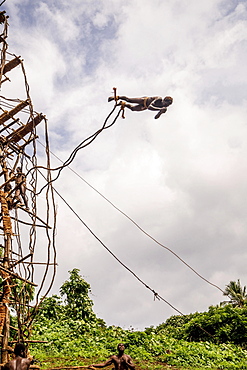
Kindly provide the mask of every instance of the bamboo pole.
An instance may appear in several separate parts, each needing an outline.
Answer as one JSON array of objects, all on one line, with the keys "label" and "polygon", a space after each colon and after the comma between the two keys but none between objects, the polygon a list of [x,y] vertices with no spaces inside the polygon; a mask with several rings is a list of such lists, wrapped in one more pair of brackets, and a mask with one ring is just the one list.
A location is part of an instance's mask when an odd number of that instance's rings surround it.
[{"label": "bamboo pole", "polygon": [[[16,143],[21,140],[25,136],[29,133],[33,131],[36,126],[44,119],[44,116],[42,114],[38,114],[35,118],[30,121],[25,125],[20,127],[9,135],[6,138],[7,141],[12,141],[10,142]],[[1,116],[0,118],[0,123],[1,121]]]},{"label": "bamboo pole", "polygon": [[20,57],[16,57],[4,65],[3,72],[3,74],[5,74],[10,71],[21,63]]},{"label": "bamboo pole", "polygon": [[[10,256],[11,244],[12,229],[11,222],[9,214],[8,205],[4,191],[0,190],[0,196],[1,210],[3,223],[4,235],[5,235],[4,242],[4,255],[3,266],[0,270],[0,274],[5,281],[3,283],[3,293],[1,298],[0,307],[0,333],[3,334],[2,343],[1,362],[6,363],[8,360],[8,354],[7,350],[9,338],[9,334],[10,328],[9,329],[10,322],[10,318],[8,306],[10,294],[11,293],[9,277],[10,277],[7,270],[9,269],[9,260]],[[5,175],[5,181],[9,180],[8,179],[8,173],[5,161],[2,161],[2,165],[3,171]]]},{"label": "bamboo pole", "polygon": [[12,272],[7,269],[6,269],[1,266],[0,265],[0,270],[3,271],[3,272],[13,276],[13,277],[23,281],[26,283],[31,285],[37,287],[38,285],[28,280],[21,277],[17,274]]},{"label": "bamboo pole", "polygon": [[28,99],[24,101],[21,101],[16,107],[9,111],[5,111],[1,116],[0,114],[0,124],[2,124],[8,120],[12,118],[13,118],[13,116],[19,112],[28,105],[29,105],[29,101]]}]

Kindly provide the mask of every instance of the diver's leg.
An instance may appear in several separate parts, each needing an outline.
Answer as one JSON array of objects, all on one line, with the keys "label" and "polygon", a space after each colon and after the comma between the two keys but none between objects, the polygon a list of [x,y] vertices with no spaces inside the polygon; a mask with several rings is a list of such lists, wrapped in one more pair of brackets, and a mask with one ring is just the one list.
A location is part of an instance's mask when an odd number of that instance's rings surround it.
[{"label": "diver's leg", "polygon": [[125,104],[124,107],[126,107],[133,111],[141,111],[147,109],[145,108],[143,107],[145,106],[138,104],[140,105],[134,105],[134,106],[130,104]]},{"label": "diver's leg", "polygon": [[119,100],[123,100],[127,102],[140,105],[143,104],[144,100],[144,98],[129,98],[125,96],[119,96],[119,98],[118,96]]},{"label": "diver's leg", "polygon": [[[144,98],[129,98],[125,96],[117,96],[117,100],[123,100],[130,103],[141,105],[143,105],[144,101]],[[113,96],[108,98],[108,102],[109,102],[115,99]]]}]

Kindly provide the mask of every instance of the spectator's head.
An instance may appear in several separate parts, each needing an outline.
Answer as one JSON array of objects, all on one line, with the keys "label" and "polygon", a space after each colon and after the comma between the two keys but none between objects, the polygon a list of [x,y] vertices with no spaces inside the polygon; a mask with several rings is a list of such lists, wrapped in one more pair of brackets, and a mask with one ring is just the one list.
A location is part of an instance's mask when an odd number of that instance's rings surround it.
[{"label": "spectator's head", "polygon": [[125,347],[123,343],[119,343],[117,347],[117,348],[119,352],[124,352],[125,348]]},{"label": "spectator's head", "polygon": [[14,350],[14,354],[17,356],[24,357],[26,357],[26,347],[25,345],[21,343],[17,343]]}]

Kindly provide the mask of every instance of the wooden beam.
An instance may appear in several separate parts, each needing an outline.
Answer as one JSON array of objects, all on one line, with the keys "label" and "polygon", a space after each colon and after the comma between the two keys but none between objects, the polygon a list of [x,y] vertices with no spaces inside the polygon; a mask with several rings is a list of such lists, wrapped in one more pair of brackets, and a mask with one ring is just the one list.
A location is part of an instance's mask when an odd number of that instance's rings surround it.
[{"label": "wooden beam", "polygon": [[34,253],[29,253],[28,255],[17,261],[11,265],[10,264],[10,268],[12,268],[26,259],[32,256],[33,254]]},{"label": "wooden beam", "polygon": [[2,267],[3,266],[0,266],[0,270],[1,270],[8,273],[13,276],[13,277],[23,281],[26,282],[26,283],[31,285],[37,287],[38,285],[32,282],[21,277],[17,274],[12,272],[7,269]]},{"label": "wooden beam", "polygon": [[9,111],[5,111],[1,116],[0,114],[0,124],[2,124],[13,117],[16,114],[28,105],[29,105],[29,101],[28,99],[24,101],[21,101],[16,107]]},{"label": "wooden beam", "polygon": [[8,72],[17,66],[21,63],[20,57],[16,57],[4,65],[3,74],[7,73]]},{"label": "wooden beam", "polygon": [[38,114],[38,115],[28,122],[27,124],[20,127],[9,135],[6,138],[7,141],[12,141],[10,142],[16,143],[22,139],[29,133],[33,131],[36,126],[45,118],[45,116],[41,114]]}]

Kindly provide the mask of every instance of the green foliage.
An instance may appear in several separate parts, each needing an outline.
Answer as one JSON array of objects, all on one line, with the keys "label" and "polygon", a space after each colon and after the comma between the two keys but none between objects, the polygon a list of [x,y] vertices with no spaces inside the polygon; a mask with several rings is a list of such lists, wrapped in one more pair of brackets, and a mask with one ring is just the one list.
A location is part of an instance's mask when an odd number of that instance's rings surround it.
[{"label": "green foliage", "polygon": [[33,346],[32,354],[41,360],[46,361],[46,358],[59,357],[63,359],[63,366],[68,362],[71,364],[78,364],[80,358],[87,358],[92,359],[91,362],[99,362],[103,361],[116,351],[117,344],[123,341],[126,345],[126,352],[130,354],[136,364],[142,364],[143,362],[155,365],[157,363],[163,364],[163,370],[165,365],[190,368],[215,368],[227,370],[228,369],[244,369],[247,362],[247,352],[239,347],[228,344],[217,345],[209,342],[202,342],[198,343],[179,340],[153,332],[148,334],[144,332],[135,332],[112,326],[107,328],[98,327],[96,326],[89,331],[82,334],[76,331],[76,324],[74,330],[65,322],[57,324],[47,325],[42,332],[37,331],[33,334],[33,339],[48,340],[50,343]]},{"label": "green foliage", "polygon": [[31,302],[34,298],[35,291],[34,286],[33,286],[18,279],[13,278],[12,280],[11,297],[14,298],[15,302],[20,302],[23,304],[27,304]]},{"label": "green foliage", "polygon": [[39,312],[38,310],[38,315],[39,319],[45,319],[43,318],[50,319],[61,319],[64,314],[65,316],[65,308],[62,304],[62,298],[56,295],[52,295],[51,297],[45,297],[40,305]]},{"label": "green foliage", "polygon": [[[189,340],[198,341],[206,341],[204,340],[212,341],[220,343],[230,343],[238,344],[244,346],[247,340],[247,307],[242,309],[232,307],[231,305],[228,305],[224,307],[210,307],[208,311],[203,313],[189,321],[185,326],[185,339]],[[201,330],[202,327],[205,331]],[[208,335],[211,334],[212,336]]]},{"label": "green foliage", "polygon": [[230,281],[230,283],[226,285],[225,291],[224,291],[223,295],[228,296],[230,299],[230,301],[227,301],[221,302],[221,305],[229,304],[229,303],[234,307],[244,307],[247,302],[246,286],[242,287],[239,278],[237,282],[233,281]]},{"label": "green foliage", "polygon": [[[79,269],[74,269],[68,272],[70,273],[69,279],[64,282],[60,289],[61,295],[66,297],[65,302],[63,302],[62,298],[56,295],[44,298],[41,303],[39,311],[35,320],[35,328],[34,332],[37,333],[45,338],[47,333],[47,338],[50,338],[50,330],[59,331],[66,333],[67,338],[84,334],[88,331],[93,330],[94,327],[105,327],[105,322],[101,319],[97,318],[92,308],[94,304],[88,295],[91,291],[90,286],[79,274]],[[63,336],[62,334],[55,342],[62,340]],[[54,348],[56,352],[57,343]]]},{"label": "green foliage", "polygon": [[[163,334],[168,336],[172,336],[173,338],[180,339],[186,339],[185,330],[185,325],[193,319],[201,315],[197,312],[192,314],[182,316],[180,315],[174,315],[167,319],[165,323],[160,324],[155,330],[155,332],[159,334]],[[146,331],[148,330],[147,328]]]},{"label": "green foliage", "polygon": [[74,268],[72,271],[69,271],[70,275],[69,279],[61,286],[60,291],[60,295],[65,296],[66,310],[68,315],[72,316],[77,319],[82,319],[85,321],[91,321],[96,319],[95,315],[92,308],[93,306],[93,302],[88,295],[91,291],[90,286],[79,274],[79,269]]},{"label": "green foliage", "polygon": [[[82,365],[105,361],[111,354],[116,353],[117,344],[121,342],[125,343],[127,353],[131,355],[138,368],[153,369],[164,369],[167,365],[182,369],[217,369],[232,370],[247,369],[247,351],[238,345],[246,341],[247,315],[247,308],[239,309],[229,305],[224,307],[210,307],[208,312],[191,314],[184,316],[172,316],[167,321],[156,328],[152,327],[146,328],[144,332],[131,330],[125,330],[119,327],[113,326],[106,327],[104,321],[96,317],[92,310],[93,303],[88,296],[90,292],[90,285],[79,276],[79,270],[75,269],[70,272],[70,277],[62,286],[60,292],[66,296],[65,302],[58,296],[46,297],[42,304],[42,309],[36,319],[31,339],[47,341],[47,343],[33,345],[31,349],[33,355],[43,362],[43,367],[50,367],[70,365]],[[211,331],[217,340],[229,342],[234,342],[238,344],[228,343],[218,344],[209,342],[213,339],[200,329],[200,326]]]},{"label": "green foliage", "polygon": [[247,308],[246,306],[241,309],[231,305],[221,306],[222,307],[215,306],[211,306],[207,312],[199,313],[198,312],[183,316],[172,316],[164,323],[158,326],[154,331],[158,334],[163,334],[177,339],[181,339],[189,341],[207,341],[215,343],[231,343],[245,347],[247,340]]},{"label": "green foliage", "polygon": [[10,301],[9,306],[11,314],[10,320],[11,320],[10,336],[11,340],[16,340],[20,331],[20,326],[22,329],[22,334],[27,338],[29,335],[29,331],[27,328],[28,320],[30,316],[30,312],[29,307],[30,303],[34,298],[35,289],[32,285],[22,281],[21,279],[12,278],[11,285]]}]

